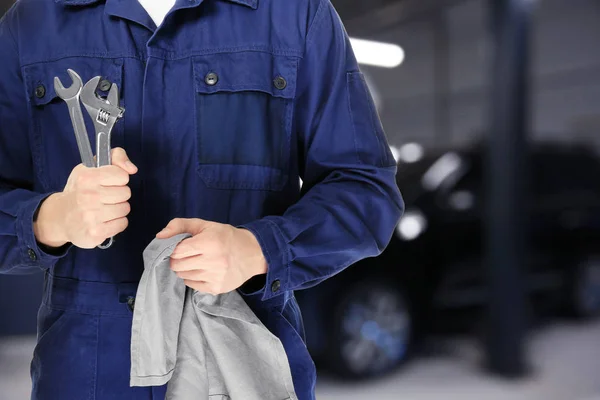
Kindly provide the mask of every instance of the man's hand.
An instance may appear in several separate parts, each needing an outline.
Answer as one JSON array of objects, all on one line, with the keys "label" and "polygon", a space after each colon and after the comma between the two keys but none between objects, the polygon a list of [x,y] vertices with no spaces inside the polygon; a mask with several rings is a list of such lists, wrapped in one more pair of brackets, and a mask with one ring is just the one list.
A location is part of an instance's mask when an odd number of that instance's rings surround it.
[{"label": "man's hand", "polygon": [[253,277],[267,272],[267,264],[259,244],[254,235],[248,230],[236,228],[232,226],[198,219],[174,219],[156,237],[162,239],[183,233],[190,233],[192,237],[182,241],[175,249],[171,257],[171,267],[180,278],[184,279],[186,285],[198,291],[215,295],[230,292],[240,287],[248,280]]},{"label": "man's hand", "polygon": [[128,221],[126,217],[130,211],[129,201],[132,192],[128,186],[130,174],[136,174],[137,168],[128,158],[125,151],[120,148],[114,148],[112,152],[112,165],[98,168],[88,168],[81,164],[74,168],[63,191],[50,196],[44,202],[40,208],[37,220],[34,224],[34,231],[37,241],[49,247],[60,247],[69,242],[80,248],[93,248],[101,244],[107,239],[125,230],[128,225]]}]

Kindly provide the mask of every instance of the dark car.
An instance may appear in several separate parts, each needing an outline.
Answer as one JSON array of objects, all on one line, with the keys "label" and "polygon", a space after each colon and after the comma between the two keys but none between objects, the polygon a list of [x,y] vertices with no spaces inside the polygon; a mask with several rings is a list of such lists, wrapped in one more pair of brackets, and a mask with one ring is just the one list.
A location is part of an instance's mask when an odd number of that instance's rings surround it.
[{"label": "dark car", "polygon": [[[318,286],[296,293],[304,317],[309,351],[318,362],[342,377],[360,378],[382,375],[408,360],[416,338],[422,337],[447,316],[459,310],[482,310],[486,303],[486,273],[483,250],[485,212],[484,152],[479,144],[459,149],[440,149],[426,153],[419,159],[398,163],[397,182],[405,200],[406,210],[388,247],[380,256],[363,260]],[[523,232],[528,244],[526,281],[532,305],[542,305],[583,317],[593,316],[600,311],[600,162],[592,151],[584,147],[547,143],[535,143],[529,153],[527,174],[523,174],[528,210]],[[478,321],[471,313],[470,321]]]}]

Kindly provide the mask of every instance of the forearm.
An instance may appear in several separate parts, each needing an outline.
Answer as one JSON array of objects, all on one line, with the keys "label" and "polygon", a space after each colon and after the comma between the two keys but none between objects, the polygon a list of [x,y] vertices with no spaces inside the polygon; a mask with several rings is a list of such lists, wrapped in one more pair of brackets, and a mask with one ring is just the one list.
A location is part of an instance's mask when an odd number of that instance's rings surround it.
[{"label": "forearm", "polygon": [[44,194],[36,193],[28,190],[2,187],[0,193],[0,273],[25,274],[52,267],[60,257],[65,256],[69,248],[63,247],[50,252],[40,246],[35,235],[33,218],[40,204],[49,197],[50,193]]},{"label": "forearm", "polygon": [[361,259],[379,255],[388,244],[397,222],[401,215],[404,205],[395,181],[395,168],[369,168],[333,171],[326,179],[313,187],[282,216],[270,216],[243,226],[256,234],[268,264],[265,298],[278,294],[270,290],[273,282],[278,281],[279,291],[303,289],[315,285]]},{"label": "forearm", "polygon": [[54,193],[45,199],[41,204],[33,220],[33,229],[37,242],[43,246],[45,250],[53,253],[58,249],[64,247],[68,242],[64,231],[61,227],[62,223],[60,219],[59,207],[61,199],[61,193]]}]

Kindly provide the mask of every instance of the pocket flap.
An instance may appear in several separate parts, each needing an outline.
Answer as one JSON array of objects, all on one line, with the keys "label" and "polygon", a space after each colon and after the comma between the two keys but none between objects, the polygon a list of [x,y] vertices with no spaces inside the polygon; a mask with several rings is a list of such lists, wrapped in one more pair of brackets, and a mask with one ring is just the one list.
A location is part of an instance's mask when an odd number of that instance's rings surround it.
[{"label": "pocket flap", "polygon": [[264,52],[242,51],[238,52],[211,54],[194,57],[193,64],[196,92],[201,93],[232,92],[249,90],[265,92],[273,96],[291,99],[295,96],[298,59],[290,56],[276,55]]},{"label": "pocket flap", "polygon": [[23,75],[28,97],[33,105],[40,106],[45,105],[51,102],[58,97],[54,87],[54,78],[58,77],[66,88],[73,84],[67,70],[72,69],[80,76],[84,84],[96,76],[102,76],[102,78],[118,85],[120,91],[122,91],[122,73],[123,59],[111,59],[85,58],[79,57],[77,58],[67,58],[48,63],[37,63],[23,67]]}]

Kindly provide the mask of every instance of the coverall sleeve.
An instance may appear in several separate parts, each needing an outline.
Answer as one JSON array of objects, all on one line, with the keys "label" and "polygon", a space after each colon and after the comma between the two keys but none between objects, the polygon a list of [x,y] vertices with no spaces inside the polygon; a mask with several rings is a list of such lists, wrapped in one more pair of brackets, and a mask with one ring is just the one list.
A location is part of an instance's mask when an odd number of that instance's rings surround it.
[{"label": "coverall sleeve", "polygon": [[395,227],[404,210],[404,204],[395,179],[397,168],[372,99],[351,47],[346,31],[330,0],[322,0],[308,29],[305,53],[300,62],[295,110],[296,129],[299,135],[300,173],[303,182],[301,199],[280,216],[270,216],[242,225],[257,237],[268,264],[265,286],[253,294],[263,292],[261,299],[266,300],[284,291],[308,288],[336,274],[359,260],[379,255],[389,243]]},{"label": "coverall sleeve", "polygon": [[33,183],[34,173],[28,133],[28,116],[27,99],[20,70],[19,57],[15,39],[10,28],[10,21],[14,6],[0,21],[0,228],[0,273],[26,274],[49,268],[68,252],[68,246],[50,254],[38,245],[33,230],[33,219],[39,206],[51,193],[38,193],[33,191]]}]

